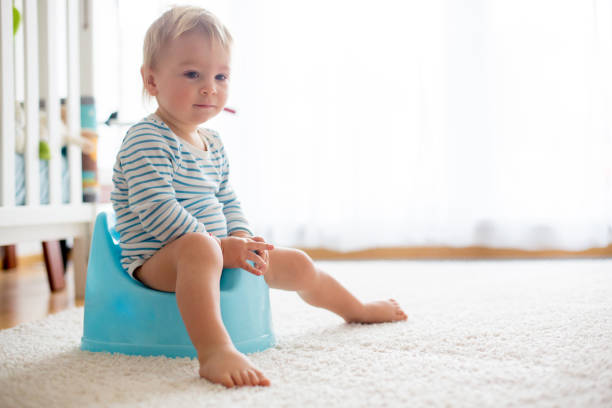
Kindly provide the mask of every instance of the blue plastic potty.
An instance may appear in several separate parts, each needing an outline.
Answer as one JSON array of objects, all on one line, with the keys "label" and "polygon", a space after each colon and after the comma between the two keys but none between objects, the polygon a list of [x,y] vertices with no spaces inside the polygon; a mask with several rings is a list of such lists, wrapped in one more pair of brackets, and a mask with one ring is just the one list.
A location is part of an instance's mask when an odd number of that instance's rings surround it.
[{"label": "blue plastic potty", "polygon": [[[88,266],[84,310],[84,327],[81,345],[82,350],[147,356],[162,355],[169,357],[197,357],[197,353],[190,340],[178,309],[175,294],[153,290],[131,278],[121,266],[120,257],[119,235],[115,228],[115,217],[113,213],[102,212],[97,217],[94,229]],[[235,347],[244,354],[265,350],[275,344],[270,311],[269,288],[262,277],[256,276],[242,269],[224,269],[220,283],[220,300],[222,319]]]}]

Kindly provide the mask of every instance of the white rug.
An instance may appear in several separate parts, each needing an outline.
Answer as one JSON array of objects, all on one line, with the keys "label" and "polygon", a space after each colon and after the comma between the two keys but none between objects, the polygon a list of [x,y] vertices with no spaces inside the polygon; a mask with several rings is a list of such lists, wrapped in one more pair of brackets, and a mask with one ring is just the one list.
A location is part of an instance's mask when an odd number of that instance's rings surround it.
[{"label": "white rug", "polygon": [[409,322],[374,325],[347,325],[329,312],[308,307],[294,293],[272,291],[272,305],[278,346],[250,357],[272,381],[272,386],[229,390],[197,378],[197,362],[187,359],[146,358],[79,351],[83,309],[75,309],[0,332],[0,407],[54,407],[125,406],[158,407],[283,406],[370,407],[374,406],[575,407],[612,407],[612,260],[575,261],[437,262],[327,262],[319,264],[365,300],[395,297],[409,314]]}]

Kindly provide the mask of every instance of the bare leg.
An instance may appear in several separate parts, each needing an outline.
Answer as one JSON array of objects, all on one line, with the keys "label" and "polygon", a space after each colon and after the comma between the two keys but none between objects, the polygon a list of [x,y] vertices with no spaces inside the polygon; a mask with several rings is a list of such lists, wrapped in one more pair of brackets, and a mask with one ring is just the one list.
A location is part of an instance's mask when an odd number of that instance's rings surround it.
[{"label": "bare leg", "polygon": [[330,275],[316,267],[308,255],[299,250],[284,248],[277,248],[270,252],[269,268],[264,276],[269,286],[273,288],[296,291],[308,303],[314,306],[324,308],[337,314],[348,322],[375,323],[406,320],[407,316],[394,299],[365,303],[360,301]]},{"label": "bare leg", "polygon": [[146,262],[138,271],[136,275],[145,285],[158,290],[176,293],[177,303],[189,336],[197,351],[200,364],[200,375],[214,383],[219,383],[229,387],[247,385],[269,385],[269,380],[242,354],[235,349],[223,324],[220,309],[220,280],[223,264],[223,258],[218,244],[211,238],[203,234],[194,233],[185,235],[164,247]]}]

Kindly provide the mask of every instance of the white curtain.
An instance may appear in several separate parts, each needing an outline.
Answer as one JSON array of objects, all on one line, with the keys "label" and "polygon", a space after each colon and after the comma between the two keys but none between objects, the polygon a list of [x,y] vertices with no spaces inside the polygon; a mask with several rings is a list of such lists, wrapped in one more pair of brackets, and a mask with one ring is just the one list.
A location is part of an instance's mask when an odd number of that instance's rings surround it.
[{"label": "white curtain", "polygon": [[[233,184],[256,231],[275,244],[348,250],[382,246],[481,245],[495,247],[580,249],[605,246],[612,242],[612,96],[612,8],[609,0],[513,0],[329,1],[237,0],[197,3],[210,8],[226,22],[235,37],[230,105],[238,110],[237,116],[223,115],[209,123],[222,133],[232,165]],[[121,96],[107,97],[109,106],[116,104],[124,120],[136,120],[145,112],[140,101],[139,63],[143,33],[162,6],[135,22],[127,1],[119,1],[121,62],[120,71]]]}]

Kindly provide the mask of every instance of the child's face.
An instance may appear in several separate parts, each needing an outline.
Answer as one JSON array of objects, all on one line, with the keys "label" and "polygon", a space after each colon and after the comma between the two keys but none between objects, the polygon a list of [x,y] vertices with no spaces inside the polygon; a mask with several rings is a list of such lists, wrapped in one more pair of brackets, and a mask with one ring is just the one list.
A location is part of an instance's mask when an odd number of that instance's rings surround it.
[{"label": "child's face", "polygon": [[151,95],[155,96],[160,110],[170,119],[184,126],[196,126],[207,121],[222,111],[227,102],[230,70],[230,56],[228,51],[221,45],[199,32],[188,32],[167,44],[159,56],[155,69],[151,70],[143,69],[143,77],[145,81],[145,86]]}]

